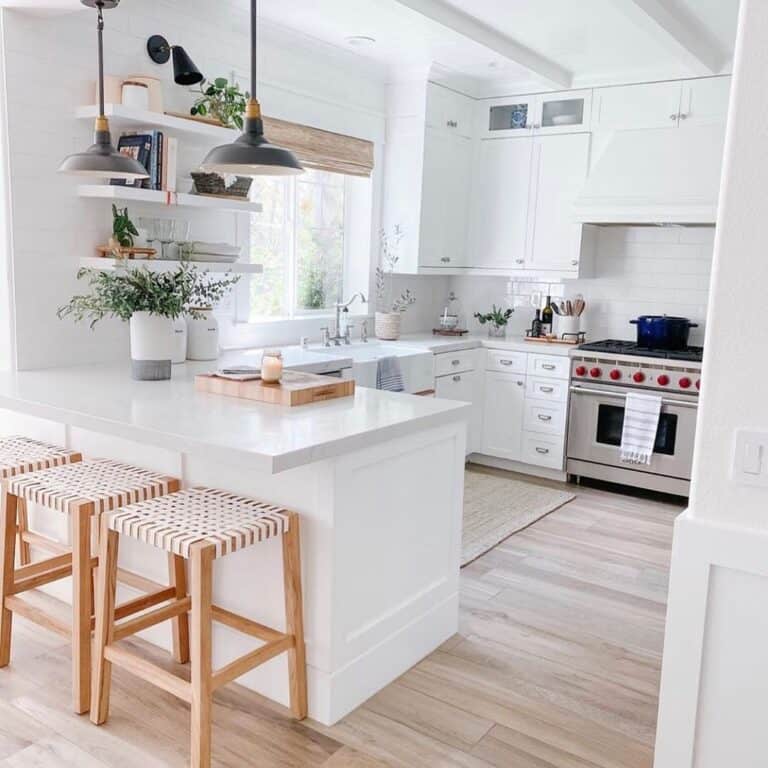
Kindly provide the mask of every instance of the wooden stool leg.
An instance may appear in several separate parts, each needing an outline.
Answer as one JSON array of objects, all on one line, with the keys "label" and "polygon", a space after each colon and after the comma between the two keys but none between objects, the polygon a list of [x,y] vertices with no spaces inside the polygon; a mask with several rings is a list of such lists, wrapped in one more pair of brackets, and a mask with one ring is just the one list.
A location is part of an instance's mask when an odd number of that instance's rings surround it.
[{"label": "wooden stool leg", "polygon": [[[176,661],[183,664],[187,663],[190,659],[189,634],[189,623],[188,614],[184,613],[172,620],[173,647],[173,656]],[[171,553],[168,557],[169,579],[170,586],[175,587],[177,600],[187,597],[187,589],[185,565],[185,559]]]},{"label": "wooden stool leg", "polygon": [[31,557],[30,544],[23,539],[23,534],[29,531],[27,505],[25,499],[19,498],[17,502],[18,528],[19,561],[22,566],[31,563]]},{"label": "wooden stool leg", "polygon": [[192,692],[191,713],[191,768],[210,768],[211,762],[212,690],[212,576],[215,548],[210,545],[201,544],[192,546],[191,559],[191,688]]},{"label": "wooden stool leg", "polygon": [[93,723],[99,725],[104,723],[108,716],[111,685],[112,664],[105,657],[105,647],[112,643],[114,634],[114,622],[117,580],[117,568],[119,537],[117,533],[108,529],[103,516],[100,540],[96,611],[93,681],[90,718]]},{"label": "wooden stool leg", "polygon": [[307,715],[307,694],[306,661],[303,624],[303,605],[301,575],[300,532],[299,516],[291,513],[288,532],[283,536],[283,556],[286,628],[286,633],[293,635],[295,640],[293,648],[288,650],[288,663],[291,710],[297,719],[304,719]]},{"label": "wooden stool leg", "polygon": [[17,519],[17,497],[8,493],[4,485],[1,490],[0,509],[0,572],[0,668],[8,665],[10,661],[12,621],[12,612],[5,607],[5,600],[13,586],[14,580]]},{"label": "wooden stool leg", "polygon": [[81,714],[90,710],[91,667],[91,610],[92,588],[91,557],[91,518],[94,510],[93,503],[85,503],[74,507],[70,512],[72,535],[73,620],[72,625],[73,706],[76,713]]}]

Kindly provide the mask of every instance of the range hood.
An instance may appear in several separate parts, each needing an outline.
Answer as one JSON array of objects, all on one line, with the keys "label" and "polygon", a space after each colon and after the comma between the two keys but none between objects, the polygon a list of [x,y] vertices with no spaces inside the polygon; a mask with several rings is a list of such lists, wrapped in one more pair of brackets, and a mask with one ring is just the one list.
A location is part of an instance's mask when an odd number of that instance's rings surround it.
[{"label": "range hood", "polygon": [[716,220],[724,142],[724,132],[722,124],[647,130],[621,130],[604,137],[594,136],[596,154],[584,188],[575,205],[576,218],[580,223],[597,224],[643,224],[714,225]]}]

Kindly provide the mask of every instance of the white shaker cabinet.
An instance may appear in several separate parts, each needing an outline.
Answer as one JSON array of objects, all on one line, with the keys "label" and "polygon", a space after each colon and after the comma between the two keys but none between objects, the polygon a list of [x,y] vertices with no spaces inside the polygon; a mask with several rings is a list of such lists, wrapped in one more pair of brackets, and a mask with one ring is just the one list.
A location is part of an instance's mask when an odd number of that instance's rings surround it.
[{"label": "white shaker cabinet", "polygon": [[586,179],[589,162],[590,134],[575,133],[562,135],[486,140],[480,142],[473,186],[469,243],[470,266],[512,272],[524,270],[533,273],[555,272],[575,277],[579,275],[581,243],[583,225],[575,221],[573,205]]},{"label": "white shaker cabinet", "polygon": [[469,194],[473,148],[472,141],[459,135],[427,127],[425,135],[421,214],[419,238],[419,266],[447,268],[465,266],[468,218]]},{"label": "white shaker cabinet", "polygon": [[535,138],[534,145],[532,184],[536,186],[532,197],[534,209],[529,215],[531,236],[524,261],[526,270],[542,270],[575,271],[579,270],[583,225],[575,221],[573,206],[584,185],[587,176],[589,163],[590,136],[586,134],[571,134]]},{"label": "white shaker cabinet", "polygon": [[516,461],[522,460],[522,440],[525,409],[526,375],[485,371],[485,403],[483,427],[482,453],[491,456]]},{"label": "white shaker cabinet", "polygon": [[479,393],[477,389],[478,373],[475,369],[438,377],[435,380],[435,397],[470,403],[473,407],[469,417],[468,426],[466,451],[467,455],[479,450],[480,414]]},{"label": "white shaker cabinet", "polygon": [[684,128],[688,126],[725,124],[727,120],[731,79],[727,76],[684,81],[682,85],[680,116],[680,127]]},{"label": "white shaker cabinet", "polygon": [[469,253],[471,266],[479,268],[502,269],[524,269],[527,236],[531,172],[533,153],[533,139],[529,137],[485,140],[479,143],[473,181],[470,221]]}]

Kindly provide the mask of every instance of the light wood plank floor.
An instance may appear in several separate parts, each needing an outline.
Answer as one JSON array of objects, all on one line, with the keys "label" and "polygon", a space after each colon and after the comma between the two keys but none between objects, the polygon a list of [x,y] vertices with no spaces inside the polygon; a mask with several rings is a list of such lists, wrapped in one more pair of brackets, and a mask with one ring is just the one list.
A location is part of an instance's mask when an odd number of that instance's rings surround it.
[{"label": "light wood plank floor", "polygon": [[[512,537],[462,570],[462,630],[453,639],[333,728],[291,721],[281,709],[243,688],[233,685],[217,694],[214,733],[214,765],[229,768],[265,767],[348,768],[651,768],[652,759],[672,524],[681,507],[666,501],[631,497],[596,489],[578,488],[576,500]],[[116,670],[111,720],[102,729],[69,712],[69,652],[62,640],[18,619],[15,624],[13,665],[0,672],[0,768],[175,768],[187,765],[188,708],[171,696]],[[158,662],[166,657],[142,643]]]}]

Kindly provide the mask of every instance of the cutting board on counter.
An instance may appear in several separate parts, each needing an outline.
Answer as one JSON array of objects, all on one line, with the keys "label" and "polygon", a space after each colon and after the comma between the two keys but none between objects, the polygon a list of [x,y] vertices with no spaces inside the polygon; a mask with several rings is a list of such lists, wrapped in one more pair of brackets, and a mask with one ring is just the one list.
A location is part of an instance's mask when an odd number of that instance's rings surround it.
[{"label": "cutting board on counter", "polygon": [[355,383],[353,379],[339,379],[308,373],[293,371],[285,371],[281,381],[277,383],[266,383],[259,379],[243,381],[233,380],[213,374],[203,374],[195,376],[195,386],[197,390],[225,396],[236,397],[283,406],[299,406],[354,395]]}]

